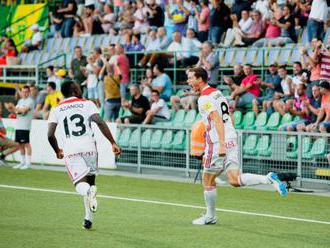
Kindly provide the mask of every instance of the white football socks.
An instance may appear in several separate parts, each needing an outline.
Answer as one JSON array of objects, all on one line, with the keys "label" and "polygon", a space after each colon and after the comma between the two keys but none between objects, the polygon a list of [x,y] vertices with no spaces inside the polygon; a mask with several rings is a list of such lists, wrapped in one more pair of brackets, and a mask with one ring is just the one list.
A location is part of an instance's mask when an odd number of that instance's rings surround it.
[{"label": "white football socks", "polygon": [[26,155],[26,163],[27,165],[31,165],[31,156],[30,155]]},{"label": "white football socks", "polygon": [[205,190],[204,193],[204,197],[207,209],[206,216],[209,217],[214,217],[215,215],[215,207],[216,203],[217,191],[215,187],[214,189],[206,191],[208,190]]},{"label": "white football socks", "polygon": [[271,183],[266,176],[254,174],[246,173],[240,175],[240,184],[241,186],[245,186],[261,184],[269,184]]},{"label": "white football socks", "polygon": [[88,193],[90,189],[90,185],[86,182],[81,182],[76,185],[76,191],[82,196],[83,196],[84,203],[85,209],[85,219],[92,221],[92,213],[89,206]]},{"label": "white football socks", "polygon": [[20,160],[21,164],[25,164],[25,154],[21,154]]}]

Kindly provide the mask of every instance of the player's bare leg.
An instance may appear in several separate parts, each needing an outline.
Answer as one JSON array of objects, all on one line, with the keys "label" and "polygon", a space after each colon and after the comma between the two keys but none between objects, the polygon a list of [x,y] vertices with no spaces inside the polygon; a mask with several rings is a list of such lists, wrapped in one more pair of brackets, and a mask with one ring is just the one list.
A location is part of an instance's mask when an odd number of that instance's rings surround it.
[{"label": "player's bare leg", "polygon": [[25,145],[23,144],[19,144],[20,156],[21,156],[20,159],[20,163],[13,167],[13,169],[18,169],[24,166],[26,161],[25,160]]},{"label": "player's bare leg", "polygon": [[215,174],[207,173],[203,172],[203,178],[204,196],[206,207],[206,214],[201,216],[200,218],[193,220],[193,224],[197,225],[201,225],[216,224],[217,220],[215,213],[216,211],[216,207],[215,209],[217,193],[215,178],[220,174]]},{"label": "player's bare leg", "polygon": [[32,152],[31,145],[29,143],[25,143],[27,144],[24,144],[24,148],[26,151],[25,160],[25,164],[21,167],[19,168],[23,170],[25,169],[28,169],[31,165],[31,158]]},{"label": "player's bare leg", "polygon": [[283,182],[280,181],[276,173],[272,172],[268,173],[269,174],[265,176],[256,174],[247,173],[243,173],[241,174],[239,169],[227,169],[227,175],[228,181],[232,186],[237,187],[248,186],[252,185],[265,184],[271,184],[278,192],[281,196],[285,196],[289,193],[288,192]]}]

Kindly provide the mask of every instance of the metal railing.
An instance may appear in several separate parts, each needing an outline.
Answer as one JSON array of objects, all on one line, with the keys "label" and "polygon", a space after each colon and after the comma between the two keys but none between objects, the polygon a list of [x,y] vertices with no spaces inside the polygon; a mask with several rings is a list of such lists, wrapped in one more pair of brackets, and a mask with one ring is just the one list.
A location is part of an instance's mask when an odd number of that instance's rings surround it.
[{"label": "metal railing", "polygon": [[[297,174],[297,179],[299,186],[303,182],[309,182],[325,184],[330,184],[330,153],[329,148],[330,134],[263,131],[237,130],[238,134],[239,150],[239,158],[241,162],[241,168],[242,172],[254,173],[266,175],[269,171],[284,172],[292,172]],[[162,127],[150,125],[118,125],[119,134],[117,143],[118,142],[122,149],[122,154],[116,162],[118,167],[125,166],[134,167],[138,173],[142,173],[145,168],[152,169],[182,171],[187,177],[193,172],[197,172],[200,168],[200,160],[190,155],[190,128]],[[184,135],[183,141],[177,140],[176,134],[183,131]]]},{"label": "metal railing", "polygon": [[0,71],[2,71],[2,75],[0,72],[0,81],[6,83],[26,83],[31,82],[31,81],[36,83],[36,85],[40,85],[44,83],[44,80],[43,80],[45,72],[45,67],[55,61],[63,57],[63,66],[66,67],[66,55],[67,54],[63,53],[62,54],[58,54],[54,57],[50,58],[47,60],[39,64],[35,65],[0,65]]}]

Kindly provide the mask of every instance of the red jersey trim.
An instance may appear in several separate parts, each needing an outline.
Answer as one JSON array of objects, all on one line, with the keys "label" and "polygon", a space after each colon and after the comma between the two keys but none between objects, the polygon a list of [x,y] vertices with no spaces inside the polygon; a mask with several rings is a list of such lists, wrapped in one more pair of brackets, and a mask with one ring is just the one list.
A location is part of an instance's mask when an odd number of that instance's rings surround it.
[{"label": "red jersey trim", "polygon": [[209,86],[210,87],[208,87],[201,92],[201,96],[208,95],[209,95],[214,92],[218,90],[217,89]]},{"label": "red jersey trim", "polygon": [[58,106],[65,104],[76,102],[83,102],[88,100],[77,98],[73,98],[75,99],[70,99],[62,101]]}]

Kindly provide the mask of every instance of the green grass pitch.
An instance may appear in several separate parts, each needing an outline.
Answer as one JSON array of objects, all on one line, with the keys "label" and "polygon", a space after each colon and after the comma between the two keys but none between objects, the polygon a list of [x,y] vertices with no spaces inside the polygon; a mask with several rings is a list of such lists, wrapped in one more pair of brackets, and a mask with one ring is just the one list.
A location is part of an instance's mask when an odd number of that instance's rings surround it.
[{"label": "green grass pitch", "polygon": [[[89,231],[83,230],[81,226],[84,212],[82,200],[78,195],[11,189],[0,187],[0,247],[14,248],[19,247],[80,247],[156,247],[211,247],[238,248],[243,247],[254,248],[283,247],[298,248],[309,247],[326,248],[330,247],[330,225],[289,220],[218,211],[219,222],[212,226],[192,226],[191,221],[200,215],[203,210],[190,208],[103,198],[98,199],[99,207],[94,219],[94,229]],[[324,221],[330,222],[330,198],[310,195],[291,194],[286,198],[282,198],[274,192],[230,187],[218,187],[218,208],[244,211]],[[118,176],[98,176],[97,183],[99,194],[105,195],[204,206],[203,198],[201,185],[163,181],[140,179]],[[0,184],[69,191],[74,192],[74,188],[65,173],[41,170],[20,171],[7,168],[0,168]]]}]

